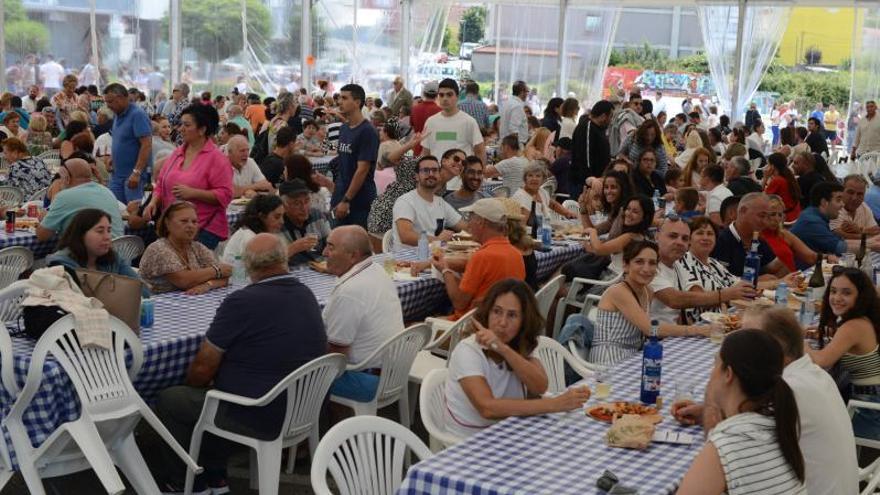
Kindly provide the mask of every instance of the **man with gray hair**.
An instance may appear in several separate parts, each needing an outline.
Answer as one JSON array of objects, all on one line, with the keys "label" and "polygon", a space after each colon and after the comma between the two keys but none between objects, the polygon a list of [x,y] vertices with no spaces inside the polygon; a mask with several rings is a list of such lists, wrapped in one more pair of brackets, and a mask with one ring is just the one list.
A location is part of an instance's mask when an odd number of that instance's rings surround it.
[{"label": "man with gray hair", "polygon": [[[246,244],[243,260],[246,270],[253,283],[228,295],[219,306],[196,356],[189,368],[184,385],[170,387],[159,394],[156,413],[181,445],[187,446],[202,410],[207,392],[213,389],[250,398],[260,397],[293,371],[327,352],[327,341],[319,306],[313,293],[293,275],[288,273],[286,251],[282,241],[276,235],[261,232]],[[261,408],[221,405],[217,413],[217,424],[223,429],[262,439],[275,438],[282,427],[286,401],[283,395]],[[217,493],[225,486],[225,468],[232,446],[212,435],[205,435],[198,463],[205,467],[205,474],[197,479],[195,492],[205,492],[205,483]],[[179,460],[168,450],[166,454],[166,478],[159,487],[165,492],[173,492],[182,486],[183,474]]]},{"label": "man with gray hair", "polygon": [[[744,195],[739,203],[736,220],[727,227],[719,232],[711,257],[723,263],[732,274],[738,277],[742,276],[747,252],[749,251],[754,234],[758,233],[766,227],[769,207],[769,197],[763,193],[757,192]],[[771,274],[780,279],[789,272],[786,266],[778,259],[766,241],[758,237],[759,244],[758,253],[761,257],[761,274]]]},{"label": "man with gray hair", "polygon": [[112,83],[103,90],[105,103],[117,116],[113,119],[112,134],[111,155],[107,165],[111,173],[109,188],[121,203],[142,199],[144,183],[149,182],[149,170],[152,164],[152,127],[148,116],[141,108],[130,103],[126,88],[119,83]]},{"label": "man with gray hair", "polygon": [[[330,351],[345,354],[351,364],[360,363],[372,354],[383,342],[404,329],[402,309],[395,284],[382,267],[371,260],[372,253],[369,235],[362,226],[353,225],[337,227],[329,234],[324,252],[327,264],[327,272],[338,277],[322,314],[328,337]],[[378,368],[382,363],[376,361],[367,363],[368,369],[360,372],[347,371],[335,381],[331,389],[332,394],[363,402],[371,401],[379,383]]]},{"label": "man with gray hair", "polygon": [[254,143],[254,139],[253,130],[250,123],[243,115],[243,110],[241,106],[236,104],[234,104],[227,107],[226,113],[227,115],[227,122],[236,124],[242,129],[247,131],[249,147],[252,147]]},{"label": "man with gray hair", "polygon": [[742,156],[737,156],[724,163],[725,180],[727,184],[727,188],[732,192],[734,196],[743,196],[749,193],[760,192],[762,191],[761,185],[751,178],[751,166],[748,160]]},{"label": "man with gray hair", "polygon": [[859,239],[863,233],[872,236],[880,233],[880,229],[870,208],[865,203],[865,197],[868,186],[868,180],[861,174],[850,174],[843,180],[843,207],[839,212],[838,217],[829,221],[830,228],[836,233],[845,239]]}]

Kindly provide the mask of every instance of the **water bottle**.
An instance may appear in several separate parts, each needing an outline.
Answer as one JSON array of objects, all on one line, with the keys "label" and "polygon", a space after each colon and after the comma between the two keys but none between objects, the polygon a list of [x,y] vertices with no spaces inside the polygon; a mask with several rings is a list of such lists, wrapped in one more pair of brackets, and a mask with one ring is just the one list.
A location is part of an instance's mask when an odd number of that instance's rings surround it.
[{"label": "water bottle", "polygon": [[648,341],[644,346],[643,353],[643,366],[640,397],[641,403],[655,405],[660,394],[662,365],[663,347],[658,338],[659,323],[656,319],[651,321],[651,334]]},{"label": "water bottle", "polygon": [[815,313],[815,300],[813,294],[813,292],[808,290],[805,298],[801,305],[800,314],[800,324],[805,327],[812,324]]},{"label": "water bottle", "polygon": [[541,238],[542,244],[544,248],[550,249],[552,245],[552,226],[551,226],[548,218],[544,217],[542,222],[541,231]]},{"label": "water bottle", "polygon": [[428,236],[426,231],[422,230],[419,239],[417,249],[417,257],[419,261],[426,261],[430,260],[430,256],[429,243]]},{"label": "water bottle", "polygon": [[749,283],[754,287],[757,287],[757,283],[760,272],[761,265],[760,256],[758,253],[759,243],[758,237],[759,233],[756,231],[753,235],[753,240],[751,244],[750,250],[745,260],[743,271],[742,279]]},{"label": "water bottle", "polygon": [[143,328],[151,328],[154,323],[154,302],[148,297],[142,298],[140,309],[140,326]]},{"label": "water bottle", "polygon": [[653,196],[653,202],[655,212],[660,210],[660,192],[658,189],[654,189]]},{"label": "water bottle", "polygon": [[231,285],[235,287],[243,286],[247,284],[247,277],[241,255],[236,255],[234,258],[232,275],[231,280]]},{"label": "water bottle", "polygon": [[666,201],[665,208],[665,213],[667,217],[675,213],[675,208],[674,201]]},{"label": "water bottle", "polygon": [[780,282],[776,288],[775,297],[775,303],[780,306],[787,307],[788,301],[789,288],[785,282]]}]

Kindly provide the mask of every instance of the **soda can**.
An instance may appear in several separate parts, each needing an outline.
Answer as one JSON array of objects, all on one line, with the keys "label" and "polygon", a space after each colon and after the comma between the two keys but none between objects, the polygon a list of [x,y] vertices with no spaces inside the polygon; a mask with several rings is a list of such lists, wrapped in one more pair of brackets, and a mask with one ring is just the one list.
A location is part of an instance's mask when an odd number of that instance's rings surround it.
[{"label": "soda can", "polygon": [[37,218],[38,216],[38,205],[33,203],[29,204],[28,205],[27,212],[27,216],[31,218]]},{"label": "soda can", "polygon": [[151,328],[154,323],[154,302],[149,298],[145,298],[141,300],[140,315],[140,326],[143,328]]},{"label": "soda can", "polygon": [[13,234],[15,230],[16,214],[15,210],[11,209],[6,211],[6,219],[5,230],[7,234]]}]

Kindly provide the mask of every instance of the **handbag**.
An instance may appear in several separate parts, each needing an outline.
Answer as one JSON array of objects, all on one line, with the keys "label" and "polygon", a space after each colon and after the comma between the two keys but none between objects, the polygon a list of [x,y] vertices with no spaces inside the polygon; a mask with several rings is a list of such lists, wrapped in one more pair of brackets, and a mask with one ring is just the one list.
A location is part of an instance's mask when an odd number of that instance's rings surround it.
[{"label": "handbag", "polygon": [[143,282],[138,279],[117,274],[85,269],[76,268],[76,275],[83,294],[88,297],[93,297],[101,301],[108,313],[120,319],[138,335],[140,327],[140,308]]}]

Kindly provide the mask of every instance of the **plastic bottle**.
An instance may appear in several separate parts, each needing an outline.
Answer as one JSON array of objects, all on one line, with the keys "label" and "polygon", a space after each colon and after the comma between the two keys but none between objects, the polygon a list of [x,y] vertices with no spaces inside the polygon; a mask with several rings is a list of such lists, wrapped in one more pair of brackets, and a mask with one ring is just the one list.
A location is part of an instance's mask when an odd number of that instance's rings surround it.
[{"label": "plastic bottle", "polygon": [[652,201],[653,199],[654,210],[659,212],[660,208],[660,192],[658,189],[654,189],[653,196]]},{"label": "plastic bottle", "polygon": [[419,261],[428,261],[430,258],[429,242],[427,232],[422,229],[419,239],[417,249],[417,256]]},{"label": "plastic bottle", "polygon": [[552,246],[552,227],[550,223],[549,218],[544,217],[542,222],[541,229],[541,241],[544,248],[550,249]]},{"label": "plastic bottle", "polygon": [[241,255],[236,255],[234,258],[232,275],[231,282],[234,287],[238,287],[243,286],[247,284],[247,277]]},{"label": "plastic bottle", "polygon": [[154,323],[154,303],[151,298],[146,297],[141,300],[140,315],[140,326],[143,328],[151,328]]},{"label": "plastic bottle", "polygon": [[754,287],[757,287],[757,282],[760,272],[761,264],[760,255],[758,254],[759,242],[758,237],[759,233],[755,230],[749,253],[746,257],[744,265],[742,279],[749,283]]},{"label": "plastic bottle", "polygon": [[658,396],[660,395],[662,366],[663,346],[658,337],[659,328],[659,324],[658,320],[651,320],[651,334],[647,343],[645,344],[643,352],[643,366],[640,399],[642,403],[653,405],[656,404]]},{"label": "plastic bottle", "polygon": [[785,282],[780,282],[776,288],[775,297],[775,303],[780,306],[787,307],[788,301],[789,288]]}]

